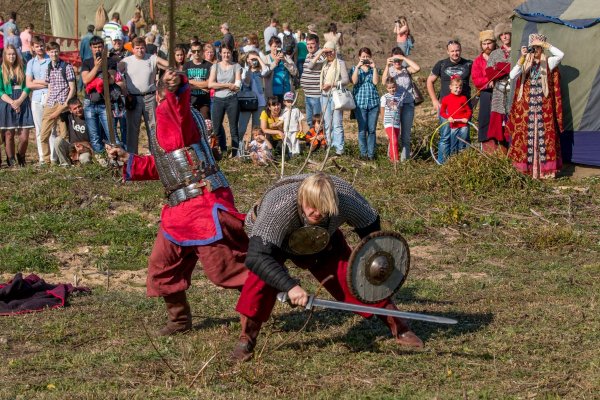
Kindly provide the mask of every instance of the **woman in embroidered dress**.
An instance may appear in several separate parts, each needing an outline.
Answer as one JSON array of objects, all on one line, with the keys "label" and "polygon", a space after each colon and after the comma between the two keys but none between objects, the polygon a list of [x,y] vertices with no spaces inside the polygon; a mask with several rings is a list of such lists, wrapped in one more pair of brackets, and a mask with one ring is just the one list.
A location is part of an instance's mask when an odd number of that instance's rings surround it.
[{"label": "woman in embroidered dress", "polygon": [[[531,175],[536,179],[553,177],[561,169],[562,164],[559,134],[563,131],[563,115],[558,66],[565,53],[548,43],[544,35],[534,33],[529,36],[529,46],[521,48],[521,57],[510,73],[511,81],[518,77],[515,87],[514,99],[506,129],[511,138],[511,147],[508,154],[514,165],[519,171]],[[549,58],[543,53],[546,48],[552,54]]]}]

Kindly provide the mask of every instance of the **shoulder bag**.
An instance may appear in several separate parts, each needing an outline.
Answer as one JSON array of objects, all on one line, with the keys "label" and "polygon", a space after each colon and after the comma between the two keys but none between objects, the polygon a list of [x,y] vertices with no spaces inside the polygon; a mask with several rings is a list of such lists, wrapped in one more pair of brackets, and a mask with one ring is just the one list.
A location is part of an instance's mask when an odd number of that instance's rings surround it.
[{"label": "shoulder bag", "polygon": [[334,110],[355,110],[356,106],[353,96],[351,92],[342,87],[341,82],[335,88],[331,89],[331,93],[333,101]]},{"label": "shoulder bag", "polygon": [[420,104],[424,102],[424,99],[422,94],[420,90],[413,80],[412,75],[410,72],[406,71],[407,72],[410,79],[411,85],[410,91],[413,96],[415,106]]}]

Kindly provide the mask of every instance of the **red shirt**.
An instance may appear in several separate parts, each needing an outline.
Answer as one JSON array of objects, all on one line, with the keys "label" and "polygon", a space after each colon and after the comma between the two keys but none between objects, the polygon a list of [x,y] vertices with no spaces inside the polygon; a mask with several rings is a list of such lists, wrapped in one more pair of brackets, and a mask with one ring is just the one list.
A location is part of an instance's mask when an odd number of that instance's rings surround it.
[{"label": "red shirt", "polygon": [[[174,207],[164,205],[161,215],[161,231],[169,241],[182,246],[205,245],[219,240],[223,237],[218,217],[218,210],[225,210],[243,221],[245,214],[240,214],[235,207],[233,195],[229,187],[216,189],[212,193],[205,189],[202,195],[183,202]],[[167,153],[199,142],[200,133],[191,113],[190,104],[191,90],[186,78],[182,76],[182,84],[175,94],[166,90],[165,100],[156,108],[156,134],[158,142]],[[131,154],[127,163],[124,167],[124,180],[154,180],[159,179],[153,155],[140,156]]]},{"label": "red shirt", "polygon": [[479,56],[474,59],[473,64],[471,70],[471,77],[474,84],[477,89],[481,91],[482,90],[488,89],[488,85],[489,81],[486,74],[487,62],[486,58],[485,60],[482,52]]},{"label": "red shirt", "polygon": [[[466,96],[462,95],[455,95],[451,93],[442,99],[440,110],[440,114],[443,118],[447,119],[451,117],[454,119],[464,119],[462,118],[470,119],[472,115],[472,111],[468,104]],[[452,129],[467,126],[467,124],[462,122],[454,122],[449,124]]]}]

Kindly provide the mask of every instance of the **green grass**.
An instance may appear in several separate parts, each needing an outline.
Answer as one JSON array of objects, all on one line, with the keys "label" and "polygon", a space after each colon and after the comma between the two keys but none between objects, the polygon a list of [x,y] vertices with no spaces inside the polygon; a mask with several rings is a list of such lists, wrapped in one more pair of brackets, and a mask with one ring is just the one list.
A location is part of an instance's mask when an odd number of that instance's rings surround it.
[{"label": "green grass", "polygon": [[[473,151],[465,152],[441,168],[422,158],[392,168],[380,143],[378,162],[366,164],[345,156],[326,169],[351,181],[381,213],[384,228],[401,231],[413,249],[410,277],[395,298],[403,310],[447,316],[460,320],[458,326],[448,327],[415,322],[412,327],[427,342],[424,350],[399,349],[380,322],[332,311],[316,311],[306,329],[300,330],[308,315],[279,305],[260,336],[257,360],[238,366],[227,360],[240,328],[234,308],[238,293],[214,287],[198,272],[189,291],[196,327],[189,335],[152,340],[160,353],[155,350],[143,327],[152,332],[166,320],[162,301],[147,298],[135,284],[130,291],[95,286],[91,295],[74,297],[66,309],[0,319],[0,346],[5,361],[0,367],[4,399],[123,398],[141,399],[190,398],[238,399],[257,398],[375,399],[536,398],[594,398],[600,388],[598,294],[600,290],[599,242],[597,237],[600,181],[596,178],[534,182],[513,172],[505,159],[486,158]],[[70,259],[64,254],[84,254],[85,265],[120,276],[144,267],[153,243],[162,202],[159,182],[117,184],[109,172],[93,165],[89,168],[0,170],[0,217],[3,222],[3,243],[0,247],[0,272],[56,272],[69,267]],[[260,168],[228,159],[221,164],[230,181],[240,210],[246,210],[279,175],[275,167]],[[306,272],[291,270],[311,292],[318,288]],[[434,128],[429,125],[416,126],[415,146]],[[287,175],[299,169],[304,159],[292,159],[286,166]],[[555,188],[559,186],[588,186],[589,192]],[[194,376],[215,353],[215,357],[191,385]],[[349,154],[357,154],[356,143],[349,141]],[[359,239],[345,227],[352,245]]]}]

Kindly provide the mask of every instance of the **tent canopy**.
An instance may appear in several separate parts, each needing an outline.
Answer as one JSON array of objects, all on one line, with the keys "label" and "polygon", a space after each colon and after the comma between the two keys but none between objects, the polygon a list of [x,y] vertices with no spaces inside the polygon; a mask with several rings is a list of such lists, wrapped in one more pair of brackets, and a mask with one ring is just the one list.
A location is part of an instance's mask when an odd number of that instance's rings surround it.
[{"label": "tent canopy", "polygon": [[565,131],[562,136],[563,156],[565,160],[577,163],[600,166],[600,44],[600,0],[528,0],[515,9],[515,16],[513,20],[513,45],[512,58],[515,63],[520,54],[520,46],[527,45],[529,33],[539,32],[547,36],[550,43],[564,52],[565,56],[560,65]]},{"label": "tent canopy", "polygon": [[135,5],[142,2],[130,0],[106,0],[102,2],[94,0],[78,0],[78,32],[75,32],[75,2],[72,0],[53,0],[49,2],[52,33],[54,36],[68,38],[78,38],[87,32],[87,25],[95,25],[95,19],[96,11],[99,5],[103,3],[109,20],[114,12],[119,12],[123,24],[131,18],[135,11]]}]

